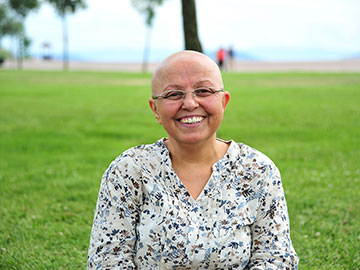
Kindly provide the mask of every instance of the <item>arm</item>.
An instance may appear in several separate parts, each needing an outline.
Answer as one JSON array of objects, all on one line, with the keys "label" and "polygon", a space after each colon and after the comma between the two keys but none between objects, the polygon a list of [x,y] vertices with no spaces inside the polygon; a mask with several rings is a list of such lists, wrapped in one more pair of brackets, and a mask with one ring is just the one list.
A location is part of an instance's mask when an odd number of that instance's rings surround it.
[{"label": "arm", "polygon": [[252,226],[252,254],[247,268],[253,270],[268,269],[289,269],[293,270],[298,268],[298,258],[292,245],[290,235],[289,219],[286,202],[282,185],[279,171],[274,164],[271,164],[268,169],[268,175],[265,179],[263,185],[263,191],[261,197],[259,199],[259,207],[256,221]]},{"label": "arm", "polygon": [[112,163],[103,176],[100,188],[92,230],[91,234],[87,265],[87,269],[137,269],[132,258],[135,252],[136,236],[135,230],[139,215],[140,198],[141,198],[140,172],[136,171],[132,157],[124,156]]}]

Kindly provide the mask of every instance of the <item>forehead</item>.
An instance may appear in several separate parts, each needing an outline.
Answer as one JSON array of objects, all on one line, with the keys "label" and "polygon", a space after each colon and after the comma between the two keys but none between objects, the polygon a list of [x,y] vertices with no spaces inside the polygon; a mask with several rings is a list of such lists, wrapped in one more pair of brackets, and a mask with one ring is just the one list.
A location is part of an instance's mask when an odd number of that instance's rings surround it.
[{"label": "forehead", "polygon": [[222,80],[220,71],[215,63],[205,55],[180,55],[180,56],[168,59],[164,61],[155,73],[153,77],[152,88],[153,93],[167,90],[168,87],[173,87],[177,86],[182,88],[189,87],[197,87],[202,85],[200,84],[205,84],[209,86],[222,87]]}]

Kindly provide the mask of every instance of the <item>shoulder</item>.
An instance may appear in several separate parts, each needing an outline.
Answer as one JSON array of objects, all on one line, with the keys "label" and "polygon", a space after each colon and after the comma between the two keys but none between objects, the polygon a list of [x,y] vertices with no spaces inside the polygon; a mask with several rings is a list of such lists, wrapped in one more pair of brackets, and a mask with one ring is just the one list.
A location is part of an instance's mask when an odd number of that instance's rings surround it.
[{"label": "shoulder", "polygon": [[252,174],[266,176],[280,175],[279,171],[277,167],[273,161],[266,155],[258,150],[250,146],[243,143],[236,143],[236,147],[233,148],[236,149],[236,160],[242,168],[249,172],[250,172],[251,170]]},{"label": "shoulder", "polygon": [[269,193],[270,190],[276,189],[281,191],[282,187],[281,176],[279,171],[277,167],[274,163],[269,157],[258,150],[243,143],[236,143],[234,149],[236,154],[234,154],[235,160],[234,165],[235,163],[236,172],[234,172],[239,180],[239,185],[245,185],[249,189],[255,191],[254,196],[260,198]]},{"label": "shoulder", "polygon": [[126,150],[113,160],[104,174],[114,173],[115,172],[123,174],[132,174],[141,173],[141,170],[146,168],[150,166],[155,166],[154,164],[158,163],[162,158],[166,149],[166,148],[160,140],[152,144],[148,144],[138,145],[130,148]]},{"label": "shoulder", "polygon": [[240,158],[247,162],[255,162],[259,164],[264,165],[275,166],[274,162],[266,155],[258,150],[254,148],[243,143],[236,143],[238,147]]}]

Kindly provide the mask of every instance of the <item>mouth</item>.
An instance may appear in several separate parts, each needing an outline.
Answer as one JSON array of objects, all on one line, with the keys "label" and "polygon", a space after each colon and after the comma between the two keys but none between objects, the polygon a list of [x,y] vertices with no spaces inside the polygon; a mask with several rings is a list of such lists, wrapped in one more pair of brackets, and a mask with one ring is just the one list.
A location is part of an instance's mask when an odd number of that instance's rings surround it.
[{"label": "mouth", "polygon": [[205,117],[203,116],[192,116],[188,117],[183,117],[177,120],[181,123],[186,124],[196,124],[201,122]]}]

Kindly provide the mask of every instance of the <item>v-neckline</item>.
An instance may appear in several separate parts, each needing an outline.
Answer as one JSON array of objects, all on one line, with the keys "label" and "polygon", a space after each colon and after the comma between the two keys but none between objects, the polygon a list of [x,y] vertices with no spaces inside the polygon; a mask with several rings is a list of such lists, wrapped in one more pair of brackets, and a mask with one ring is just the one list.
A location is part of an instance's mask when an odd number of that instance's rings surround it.
[{"label": "v-neckline", "polygon": [[[211,166],[212,170],[211,174],[209,178],[201,191],[197,197],[198,198],[194,198],[188,190],[177,174],[172,165],[172,161],[170,156],[170,152],[165,143],[166,138],[162,138],[161,142],[163,146],[166,150],[167,160],[167,164],[171,171],[177,183],[178,187],[180,187],[183,191],[183,197],[188,197],[192,204],[197,203],[202,199],[200,198],[207,196],[208,192],[209,194],[213,189],[217,183],[213,180],[218,177],[216,177],[217,170],[216,169],[219,164],[223,163],[232,150],[231,148],[233,147],[234,142],[233,140],[227,141],[217,138],[217,140],[224,142],[228,144],[229,144],[228,148],[224,155]],[[207,190],[207,194],[205,195],[205,190]]]}]

